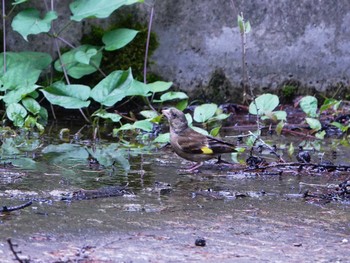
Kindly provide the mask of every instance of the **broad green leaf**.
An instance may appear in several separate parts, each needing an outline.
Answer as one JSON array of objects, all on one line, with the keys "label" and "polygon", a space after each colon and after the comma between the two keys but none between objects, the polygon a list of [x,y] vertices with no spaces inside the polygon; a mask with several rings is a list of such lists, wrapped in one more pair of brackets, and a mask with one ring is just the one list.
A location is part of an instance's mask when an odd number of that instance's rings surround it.
[{"label": "broad green leaf", "polygon": [[177,102],[175,107],[180,110],[183,111],[187,108],[188,104],[188,99],[183,99],[185,100],[179,100],[181,101]]},{"label": "broad green leaf", "polygon": [[159,114],[155,111],[151,110],[143,110],[145,111],[141,111],[140,114],[147,119],[152,119],[157,117],[158,115]]},{"label": "broad green leaf", "polygon": [[151,122],[148,120],[142,120],[134,122],[133,127],[136,129],[140,129],[147,132],[151,132],[153,130],[153,126],[152,122]]},{"label": "broad green leaf", "polygon": [[8,106],[6,110],[7,117],[12,121],[15,126],[19,127],[23,127],[24,123],[24,118],[26,117],[27,113],[26,109],[21,105],[18,103],[13,103],[9,105]]},{"label": "broad green leaf", "polygon": [[221,114],[216,115],[209,119],[211,121],[219,121],[227,119],[230,115],[230,114],[221,113]]},{"label": "broad green leaf", "polygon": [[[90,45],[82,45],[65,53],[61,56],[62,61],[59,59],[55,61],[54,66],[57,71],[61,72],[63,71],[61,63],[63,64],[69,76],[74,77],[72,78],[78,79],[86,75],[88,75],[97,71],[100,65],[102,57],[102,52],[97,50],[100,48]],[[91,55],[93,56],[89,57],[89,64],[85,64],[87,58],[83,59],[81,55],[85,53],[86,57]],[[98,52],[94,55],[91,54],[95,51],[93,50]],[[82,59],[84,63],[81,63]]]},{"label": "broad green leaf", "polygon": [[318,104],[317,99],[313,96],[304,96],[300,101],[300,106],[303,111],[308,115],[306,116],[313,117],[317,117],[317,110]]},{"label": "broad green leaf", "polygon": [[122,117],[121,115],[114,113],[109,113],[105,110],[103,109],[101,109],[92,114],[92,116],[96,116],[104,119],[110,119],[114,122],[119,122]]},{"label": "broad green leaf", "polygon": [[119,164],[123,169],[123,170],[128,171],[130,170],[130,164],[127,158],[129,155],[129,151],[128,151],[124,149],[120,148],[120,145],[116,143],[111,143],[105,146],[99,147],[98,147],[93,151],[89,149],[86,149],[88,153],[96,159],[100,164],[105,166],[107,167],[113,165]]},{"label": "broad green leaf", "polygon": [[105,45],[105,49],[108,51],[112,51],[123,47],[133,40],[139,31],[134,30],[125,28],[120,28],[122,29],[117,29],[112,31],[106,32],[103,37],[102,40]]},{"label": "broad green leaf", "polygon": [[249,113],[255,115],[263,115],[267,113],[271,112],[277,107],[279,103],[279,99],[278,96],[271,94],[267,93],[259,96],[255,99],[255,103],[253,100],[250,104],[249,107]]},{"label": "broad green leaf", "polygon": [[149,89],[148,85],[135,79],[134,79],[132,83],[131,82],[131,86],[126,88],[125,91],[126,96],[150,96]]},{"label": "broad green leaf", "polygon": [[81,63],[84,64],[89,65],[90,61],[90,60],[93,56],[97,54],[98,51],[94,48],[90,48],[92,49],[89,49],[85,52],[81,50],[77,51],[74,56],[76,61]]},{"label": "broad green leaf", "polygon": [[97,0],[99,1],[93,0],[76,0],[69,5],[71,11],[73,15],[70,20],[79,21],[83,19],[92,17],[101,18],[106,18],[113,12],[117,9],[124,5],[129,5],[140,2],[143,2],[143,0]]},{"label": "broad green leaf", "polygon": [[7,70],[0,79],[3,85],[0,90],[3,91],[14,89],[18,87],[21,87],[32,86],[38,81],[41,71],[32,67],[31,63],[18,63],[17,66],[9,67]]},{"label": "broad green leaf", "polygon": [[149,83],[147,85],[152,93],[163,92],[169,89],[173,84],[173,82],[170,82],[156,81],[157,82]]},{"label": "broad green leaf", "polygon": [[215,104],[203,104],[201,105],[196,107],[194,111],[194,115],[193,117],[195,121],[201,123],[206,122],[206,121],[214,116],[218,108],[219,107]]},{"label": "broad green leaf", "polygon": [[153,102],[163,102],[173,100],[179,100],[188,99],[188,96],[183,92],[177,92],[171,91],[161,95],[161,96],[159,100],[153,100]]},{"label": "broad green leaf", "polygon": [[205,130],[199,127],[193,126],[191,128],[196,131],[202,134],[207,136],[208,135],[210,134]]},{"label": "broad green leaf", "polygon": [[86,163],[86,159],[90,156],[88,152],[83,146],[74,144],[66,143],[62,143],[64,144],[54,145],[49,145],[42,149],[42,153],[44,156],[45,160],[49,163],[64,164],[66,167],[68,163],[75,163],[76,165],[77,160],[79,160],[85,163]]},{"label": "broad green leaf", "polygon": [[21,34],[24,39],[28,42],[27,36],[31,34],[37,34],[45,32],[49,32],[51,26],[51,22],[57,18],[57,15],[55,11],[49,11],[42,20],[40,17],[40,12],[35,9],[31,8],[22,11],[17,14],[14,18],[11,25],[14,31],[16,31]]},{"label": "broad green leaf", "polygon": [[277,119],[278,120],[286,121],[287,117],[287,113],[284,111],[274,111],[273,113],[274,115]]},{"label": "broad green leaf", "polygon": [[166,143],[170,142],[170,133],[163,133],[165,134],[160,134],[158,137],[153,140],[153,143]]},{"label": "broad green leaf", "polygon": [[[52,60],[51,56],[49,54],[40,52],[6,52],[6,59],[7,69],[11,68],[15,68],[21,63],[29,63],[33,68],[37,69],[42,70],[48,67],[49,66]],[[3,72],[3,57],[4,57],[3,53],[0,53],[0,63],[1,69],[0,74],[4,73]]]},{"label": "broad green leaf", "polygon": [[39,87],[41,87],[37,85],[32,85],[28,86],[24,86],[19,88],[17,88],[6,93],[7,94],[3,97],[3,101],[7,104],[10,104],[19,102],[22,98],[24,98],[29,94],[31,93]]},{"label": "broad green leaf", "polygon": [[22,103],[25,108],[30,112],[35,115],[39,114],[40,110],[41,110],[41,106],[40,105],[37,101],[32,98],[28,97],[22,99]]},{"label": "broad green leaf", "polygon": [[44,95],[49,102],[55,105],[58,105],[65,108],[70,109],[79,109],[84,107],[88,107],[91,101],[87,101],[90,95],[90,87],[83,85],[66,85],[61,82],[56,82],[50,87],[40,90]]},{"label": "broad green leaf", "polygon": [[111,73],[101,81],[92,89],[91,93],[91,97],[96,101],[108,107],[112,106],[127,96],[129,89],[133,83],[133,77],[130,69],[126,71],[117,70]]},{"label": "broad green leaf", "polygon": [[310,118],[306,118],[306,121],[312,130],[316,130],[317,131],[321,129],[322,127],[322,126],[319,120],[318,119]]}]

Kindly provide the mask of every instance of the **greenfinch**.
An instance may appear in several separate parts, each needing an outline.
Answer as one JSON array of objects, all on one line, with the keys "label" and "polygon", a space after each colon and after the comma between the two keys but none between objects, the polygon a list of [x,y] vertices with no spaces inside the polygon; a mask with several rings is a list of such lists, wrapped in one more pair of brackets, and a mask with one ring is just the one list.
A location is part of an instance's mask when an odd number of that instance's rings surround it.
[{"label": "greenfinch", "polygon": [[213,158],[220,157],[221,154],[235,152],[235,146],[232,144],[218,139],[213,137],[204,135],[194,130],[188,126],[187,120],[183,112],[175,108],[170,108],[168,109],[162,110],[163,115],[168,119],[170,127],[170,142],[176,154],[185,159],[191,161],[196,162],[195,165],[187,169],[189,171],[193,171],[203,165],[204,161],[208,160]]}]

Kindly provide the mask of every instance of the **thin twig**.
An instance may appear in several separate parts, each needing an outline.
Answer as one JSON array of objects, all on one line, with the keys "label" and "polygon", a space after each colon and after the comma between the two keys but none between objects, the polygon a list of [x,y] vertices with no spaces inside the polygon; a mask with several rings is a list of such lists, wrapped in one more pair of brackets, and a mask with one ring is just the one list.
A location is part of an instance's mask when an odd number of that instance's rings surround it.
[{"label": "thin twig", "polygon": [[10,212],[22,209],[27,207],[31,205],[32,205],[32,201],[29,201],[29,202],[22,204],[18,206],[9,207],[5,206],[3,206],[0,210],[0,212]]},{"label": "thin twig", "polygon": [[[144,78],[144,84],[147,84],[147,73],[148,55],[149,47],[151,32],[152,25],[154,13],[154,2],[151,6],[150,17],[148,27],[147,37],[146,44],[144,62],[144,68],[143,72]],[[146,97],[146,101],[149,107],[154,111],[156,111],[154,107],[152,105],[148,97]]]},{"label": "thin twig", "polygon": [[264,146],[270,150],[272,154],[274,154],[278,159],[279,157],[279,161],[283,162],[284,164],[285,162],[282,157],[282,156],[277,153],[272,147],[264,142],[261,138],[250,131],[249,130],[249,134],[255,138],[257,142],[258,141],[261,142]]},{"label": "thin twig", "polygon": [[6,28],[5,21],[6,23],[5,10],[5,0],[2,0],[2,11],[3,33],[3,63],[4,67],[3,69],[3,73],[6,73],[6,42]]}]

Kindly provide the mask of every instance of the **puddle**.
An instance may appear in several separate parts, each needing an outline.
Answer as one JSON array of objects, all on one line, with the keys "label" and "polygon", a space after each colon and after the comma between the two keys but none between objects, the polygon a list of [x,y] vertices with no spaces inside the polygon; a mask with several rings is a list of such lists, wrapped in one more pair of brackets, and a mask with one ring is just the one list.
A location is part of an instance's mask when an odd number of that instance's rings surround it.
[{"label": "puddle", "polygon": [[[0,214],[1,235],[0,246],[1,262],[14,262],[6,239],[11,238],[12,242],[19,245],[16,249],[22,251],[20,257],[28,257],[34,262],[194,262],[212,262],[218,260],[225,262],[316,262],[347,262],[349,255],[350,227],[349,204],[338,202],[320,203],[307,201],[299,195],[306,188],[312,189],[311,184],[320,185],[338,184],[349,178],[348,172],[316,173],[304,173],[306,170],[271,175],[255,172],[243,174],[236,169],[206,163],[199,174],[184,174],[179,172],[179,168],[187,167],[188,163],[176,157],[170,149],[152,150],[150,154],[137,149],[129,152],[114,142],[92,146],[80,144],[49,144],[40,146],[29,155],[20,150],[14,155],[9,153],[4,155],[4,162],[12,162],[15,168],[4,169],[0,176],[0,206],[17,206],[33,198],[32,206],[13,212]],[[112,186],[126,186],[129,192],[125,195],[85,200],[61,201],[62,193],[69,193],[83,189],[90,190]],[[118,160],[113,169],[91,166],[88,161],[90,152],[103,155],[106,167],[110,167],[113,161]],[[339,147],[336,163],[349,163],[348,149]],[[274,141],[287,143],[285,137],[272,137],[263,139]],[[195,240],[203,237],[206,247],[195,246]],[[320,158],[319,154],[312,153],[313,160]]]}]

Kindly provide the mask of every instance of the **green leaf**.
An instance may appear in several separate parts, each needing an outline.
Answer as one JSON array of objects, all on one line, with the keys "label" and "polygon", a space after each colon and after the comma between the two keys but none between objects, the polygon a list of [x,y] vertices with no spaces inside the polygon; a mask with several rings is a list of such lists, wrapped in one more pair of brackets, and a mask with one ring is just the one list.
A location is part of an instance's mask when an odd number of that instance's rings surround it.
[{"label": "green leaf", "polygon": [[18,103],[13,103],[9,105],[8,106],[6,110],[7,117],[12,121],[15,126],[19,127],[23,127],[24,123],[24,118],[26,117],[27,113],[26,109],[21,105]]},{"label": "green leaf", "polygon": [[323,127],[322,126],[319,120],[318,119],[310,118],[306,118],[306,121],[312,130],[318,131],[319,130]]},{"label": "green leaf", "polygon": [[161,96],[159,100],[153,100],[153,102],[162,102],[174,100],[179,100],[188,99],[188,96],[183,92],[177,92],[171,91],[166,93],[165,93]]},{"label": "green leaf", "polygon": [[6,104],[10,104],[19,102],[22,98],[26,97],[27,95],[31,93],[39,87],[41,87],[37,85],[33,85],[29,86],[26,86],[15,89],[8,92],[6,94],[3,98],[3,100]]},{"label": "green leaf", "polygon": [[133,127],[136,129],[140,129],[147,132],[151,132],[153,129],[153,123],[148,120],[142,120],[134,122]]},{"label": "green leaf", "polygon": [[[83,45],[62,54],[61,61],[59,59],[55,61],[54,66],[57,71],[63,72],[62,65],[63,64],[69,76],[74,77],[72,78],[78,79],[86,75],[88,75],[97,71],[100,65],[102,57],[102,51],[97,51],[99,48],[95,46],[89,45]],[[94,56],[93,54],[95,49],[97,52]],[[89,59],[89,64],[86,64],[87,59]],[[82,57],[84,52],[85,59]],[[83,61],[85,63],[80,63]],[[88,56],[93,55],[90,57]]]},{"label": "green leaf", "polygon": [[250,32],[251,30],[251,25],[249,21],[248,20],[245,24],[245,32],[246,34]]},{"label": "green leaf", "polygon": [[188,99],[184,99],[186,100],[181,100],[178,102],[177,102],[175,107],[180,110],[183,111],[187,108],[188,104]]},{"label": "green leaf", "polygon": [[159,92],[163,92],[169,89],[173,84],[173,82],[169,82],[157,81],[156,82],[150,83],[147,84],[148,88],[149,88],[150,92],[155,93]]},{"label": "green leaf", "polygon": [[294,142],[291,142],[289,147],[288,150],[288,154],[291,158],[293,156],[295,149],[293,143]]},{"label": "green leaf", "polygon": [[96,116],[104,119],[110,119],[114,122],[119,122],[122,117],[118,114],[114,113],[109,113],[105,110],[103,109],[101,109],[97,111],[92,114],[92,116]]},{"label": "green leaf", "polygon": [[18,63],[16,67],[12,67],[8,68],[6,72],[4,74],[0,79],[3,84],[3,86],[0,90],[5,91],[10,89],[14,89],[17,87],[21,87],[32,86],[38,81],[41,71],[32,67],[31,63]]},{"label": "green leaf", "polygon": [[106,18],[113,12],[119,8],[124,5],[129,5],[140,2],[143,2],[143,0],[98,0],[100,1],[92,0],[76,0],[69,5],[71,11],[73,15],[70,20],[79,21],[83,19],[92,17],[101,18]]},{"label": "green leaf", "polygon": [[241,33],[245,32],[244,31],[244,24],[243,17],[239,15],[237,17],[237,23]]},{"label": "green leaf", "polygon": [[40,12],[35,9],[31,8],[20,12],[15,16],[11,24],[14,31],[16,31],[21,34],[24,39],[28,42],[27,36],[31,34],[37,34],[45,32],[49,32],[51,26],[51,22],[57,18],[57,14],[53,11],[48,12],[42,20],[40,17]]},{"label": "green leaf", "polygon": [[277,124],[276,129],[276,133],[279,135],[281,135],[283,128],[285,124],[286,123],[282,120]]},{"label": "green leaf", "polygon": [[214,128],[210,131],[210,135],[214,137],[218,136],[219,132],[221,128],[221,126],[219,126]]},{"label": "green leaf", "polygon": [[113,130],[113,135],[116,136],[119,131],[126,130],[131,130],[140,129],[147,132],[151,132],[153,129],[153,125],[151,121],[149,120],[139,120],[141,121],[136,121],[132,124],[128,123],[121,126],[120,128],[116,129]]},{"label": "green leaf", "polygon": [[133,77],[130,69],[126,71],[117,70],[111,73],[101,81],[92,89],[91,93],[91,97],[96,101],[104,105],[109,107],[115,104],[120,101],[128,95],[128,91],[133,83]]},{"label": "green leaf", "polygon": [[84,64],[89,65],[90,61],[91,58],[96,55],[98,51],[94,48],[90,48],[92,49],[89,49],[85,52],[81,50],[77,51],[74,56],[76,61],[81,63]]},{"label": "green leaf", "polygon": [[195,126],[191,126],[192,129],[202,134],[207,136],[208,135],[210,134],[205,130],[201,128]]},{"label": "green leaf", "polygon": [[125,95],[128,96],[146,96],[150,95],[149,90],[149,89],[148,85],[135,79],[133,79],[133,82],[132,82],[130,87],[125,88]]},{"label": "green leaf", "polygon": [[48,113],[46,109],[47,108],[41,107],[39,112],[38,115],[37,123],[43,126],[46,126],[47,125],[48,117]]},{"label": "green leaf", "polygon": [[304,96],[300,101],[300,106],[303,111],[308,115],[306,116],[313,117],[317,117],[317,108],[318,104],[317,99],[313,96]]},{"label": "green leaf", "polygon": [[206,122],[206,121],[214,116],[218,107],[216,104],[203,104],[195,108],[193,117],[195,121],[201,123]]},{"label": "green leaf", "polygon": [[287,119],[287,113],[284,111],[274,111],[273,114],[277,119],[278,120],[286,121]]},{"label": "green leaf", "polygon": [[324,131],[317,132],[315,135],[315,137],[321,140],[323,140],[326,134],[326,131],[322,130]]},{"label": "green leaf", "polygon": [[79,109],[84,107],[88,107],[91,101],[87,101],[90,95],[90,87],[83,85],[66,85],[61,82],[55,82],[52,86],[45,89],[40,90],[44,95],[49,102],[55,105],[58,105],[67,109]]},{"label": "green leaf", "polygon": [[145,111],[141,111],[140,114],[147,119],[152,119],[158,117],[158,113],[156,111],[150,110],[143,110]]},{"label": "green leaf", "polygon": [[323,104],[320,108],[320,112],[322,113],[322,112],[327,110],[331,108],[335,111],[339,108],[342,102],[342,100],[337,100],[332,98],[329,98],[325,99],[325,100]]},{"label": "green leaf", "polygon": [[170,142],[170,133],[163,133],[165,134],[160,134],[157,138],[153,140],[153,143],[166,143]]},{"label": "green leaf", "polygon": [[12,3],[12,5],[16,5],[29,1],[27,0],[16,0]]},{"label": "green leaf", "polygon": [[24,121],[24,126],[25,128],[32,129],[34,127],[35,127],[37,122],[35,117],[28,115]]},{"label": "green leaf", "polygon": [[255,99],[255,104],[254,101],[252,101],[249,106],[249,113],[255,115],[264,115],[264,114],[272,112],[278,105],[279,104],[279,100],[278,96],[271,94],[267,93],[259,96]]},{"label": "green leaf", "polygon": [[118,29],[111,31],[105,33],[102,39],[103,43],[106,45],[105,48],[107,51],[111,51],[122,48],[123,47],[133,40],[139,31],[134,30],[125,28],[120,28],[122,29]]},{"label": "green leaf", "polygon": [[230,115],[230,114],[221,113],[221,114],[213,116],[213,117],[208,120],[210,121],[219,121],[227,119]]},{"label": "green leaf", "polygon": [[32,98],[28,97],[27,97],[22,100],[22,102],[23,106],[30,112],[35,115],[39,114],[40,110],[41,110],[41,106],[40,105],[37,101]]}]

